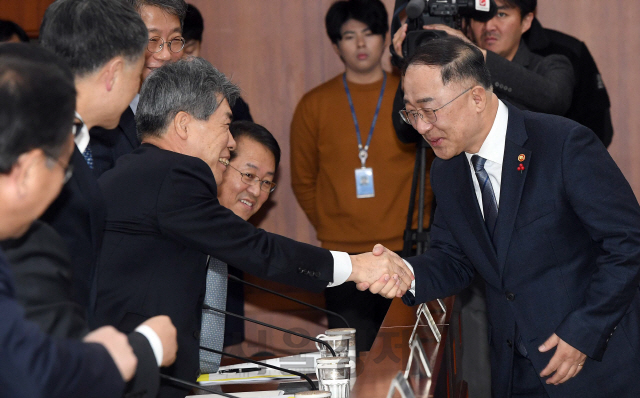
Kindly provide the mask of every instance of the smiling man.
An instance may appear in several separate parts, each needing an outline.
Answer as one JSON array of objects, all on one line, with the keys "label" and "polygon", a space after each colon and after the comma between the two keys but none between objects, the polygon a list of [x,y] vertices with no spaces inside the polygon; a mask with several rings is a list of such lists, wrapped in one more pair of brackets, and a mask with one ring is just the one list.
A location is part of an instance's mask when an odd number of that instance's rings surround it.
[{"label": "smiling man", "polygon": [[[317,236],[323,248],[358,253],[369,251],[377,243],[382,243],[391,250],[400,251],[403,246],[403,235],[407,213],[414,162],[414,146],[402,144],[394,133],[391,116],[394,93],[399,84],[398,76],[383,71],[382,60],[388,28],[387,13],[384,4],[378,0],[349,0],[335,2],[328,11],[325,20],[327,33],[337,55],[344,63],[345,71],[307,93],[298,104],[291,123],[291,152],[292,187],[298,202],[317,232]],[[389,302],[359,291],[350,283],[325,292],[327,309],[343,315],[358,333],[356,351],[368,351],[375,337],[389,306]],[[345,327],[340,318],[329,316],[329,328]],[[386,214],[382,220],[378,214]]]},{"label": "smiling man", "polygon": [[[173,376],[194,382],[198,374],[201,317],[209,256],[258,276],[316,291],[348,281],[373,282],[386,274],[407,289],[413,277],[406,266],[386,252],[380,256],[369,254],[354,256],[341,252],[331,252],[257,229],[221,205],[217,198],[217,183],[229,169],[230,151],[237,146],[229,131],[232,116],[230,107],[240,90],[209,63],[201,58],[190,58],[165,65],[150,75],[142,86],[137,121],[142,143],[141,147],[121,159],[115,168],[105,173],[99,180],[108,208],[103,249],[99,261],[96,318],[100,324],[112,324],[127,332],[142,320],[157,314],[169,314],[177,328],[179,349],[175,365],[166,371]],[[161,397],[183,397],[186,391],[165,386],[161,388]]]},{"label": "smiling man", "polygon": [[[492,92],[490,76],[480,49],[458,38],[450,37],[426,42],[408,62],[403,72],[405,110],[402,116],[433,148],[438,157],[431,168],[431,183],[438,201],[432,231],[432,247],[423,255],[406,259],[416,271],[415,287],[402,298],[411,305],[455,294],[470,284],[477,273],[485,280],[490,333],[492,397],[625,397],[640,396],[637,376],[640,372],[640,289],[640,207],[627,181],[596,135],[587,128],[565,118],[525,111],[503,102]],[[393,296],[395,290],[388,285],[379,292]],[[371,286],[373,292],[381,286]]]},{"label": "smiling man", "polygon": [[119,122],[115,128],[107,129],[100,127],[93,128],[90,132],[91,138],[90,146],[92,151],[94,162],[93,172],[96,177],[100,177],[104,172],[114,167],[115,163],[120,156],[127,154],[139,147],[140,141],[138,137],[134,119],[139,99],[138,93],[141,82],[145,80],[152,71],[167,63],[176,61],[184,55],[185,40],[182,36],[182,25],[185,18],[187,6],[185,0],[125,0],[134,7],[142,19],[146,27],[148,40],[144,55],[144,65],[139,79],[131,84],[136,94],[130,101],[129,105],[121,115]]},{"label": "smiling man", "polygon": [[[276,187],[274,180],[281,153],[279,145],[271,133],[260,125],[246,121],[234,121],[230,126],[230,131],[236,143],[236,148],[231,154],[230,162],[222,177],[222,181],[218,186],[218,199],[221,205],[229,209],[245,221],[258,212]],[[204,304],[226,310],[235,313],[245,314],[243,307],[230,309],[232,301],[239,297],[243,301],[242,287],[227,282],[228,266],[217,259],[210,259],[207,271],[207,285]],[[238,325],[231,323],[236,318],[203,309],[202,317],[201,346],[222,350],[223,344],[223,329],[225,341],[235,330],[244,330],[244,321]],[[200,349],[200,373],[211,373],[217,371],[220,361],[220,355]],[[232,295],[234,288],[240,291]]]}]

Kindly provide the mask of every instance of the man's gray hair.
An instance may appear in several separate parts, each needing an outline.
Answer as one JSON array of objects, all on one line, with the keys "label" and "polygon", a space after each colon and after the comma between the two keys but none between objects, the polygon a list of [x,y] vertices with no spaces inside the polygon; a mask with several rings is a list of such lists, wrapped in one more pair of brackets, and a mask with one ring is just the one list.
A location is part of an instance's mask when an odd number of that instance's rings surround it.
[{"label": "man's gray hair", "polygon": [[240,93],[240,89],[207,61],[201,58],[191,57],[173,63],[166,64],[152,72],[144,82],[140,92],[140,98],[136,113],[136,120],[139,139],[149,136],[162,137],[165,133],[170,123],[181,110],[200,120],[207,121],[225,98],[232,107]]}]

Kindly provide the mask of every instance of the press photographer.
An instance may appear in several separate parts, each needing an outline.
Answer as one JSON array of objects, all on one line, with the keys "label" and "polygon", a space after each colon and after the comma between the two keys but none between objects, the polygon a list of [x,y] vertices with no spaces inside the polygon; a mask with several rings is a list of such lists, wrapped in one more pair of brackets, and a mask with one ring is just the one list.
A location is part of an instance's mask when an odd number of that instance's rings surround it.
[{"label": "press photographer", "polygon": [[[464,9],[458,4],[458,17],[448,19],[444,16],[439,16],[439,20],[426,19],[421,15],[417,19],[431,23],[422,26],[422,30],[434,32],[438,35],[442,32],[471,41],[481,49],[491,75],[493,89],[498,97],[520,108],[545,113],[564,115],[570,107],[575,82],[573,68],[568,58],[562,55],[553,54],[544,57],[531,52],[522,39],[522,35],[530,29],[537,0],[492,0],[495,5],[495,16],[487,20],[480,11]],[[407,21],[400,26],[397,16],[392,23],[392,29],[399,26],[393,36],[392,53],[396,63],[403,59],[403,43],[406,48],[405,38],[413,36],[410,28],[417,18],[412,18],[414,10],[408,6],[415,4],[415,0],[411,1],[397,0],[395,9],[399,11],[406,3]],[[403,124],[396,112],[403,108],[402,95],[399,88],[394,104],[394,125],[400,139],[406,142],[415,142],[419,138],[409,125]],[[422,0],[426,5],[425,10],[430,11],[434,1]]]}]

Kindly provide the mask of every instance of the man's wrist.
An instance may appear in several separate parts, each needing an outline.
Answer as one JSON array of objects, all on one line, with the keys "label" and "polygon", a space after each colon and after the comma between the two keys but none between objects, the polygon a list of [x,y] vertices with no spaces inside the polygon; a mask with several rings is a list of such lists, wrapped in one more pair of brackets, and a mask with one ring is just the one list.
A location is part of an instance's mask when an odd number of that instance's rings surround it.
[{"label": "man's wrist", "polygon": [[158,366],[160,367],[162,363],[163,359],[163,349],[162,341],[154,330],[150,326],[146,325],[140,325],[134,330],[147,338],[154,353]]}]

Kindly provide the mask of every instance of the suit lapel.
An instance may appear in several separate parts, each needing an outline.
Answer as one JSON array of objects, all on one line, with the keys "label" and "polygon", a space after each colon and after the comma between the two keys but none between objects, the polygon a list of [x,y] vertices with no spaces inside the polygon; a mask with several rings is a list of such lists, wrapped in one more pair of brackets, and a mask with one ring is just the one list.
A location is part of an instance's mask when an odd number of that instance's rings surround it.
[{"label": "suit lapel", "polygon": [[137,137],[137,130],[135,120],[135,116],[131,108],[132,107],[127,107],[121,117],[119,125],[130,144],[133,149],[140,147],[140,143]]},{"label": "suit lapel", "polygon": [[[507,132],[502,170],[501,188],[499,209],[494,239],[495,248],[498,256],[499,273],[502,275],[506,261],[507,254],[517,215],[532,153],[523,146],[527,138],[522,112],[507,103],[509,112]],[[520,164],[524,166],[524,170],[518,170]]]},{"label": "suit lapel", "polygon": [[455,184],[454,196],[457,200],[470,228],[470,232],[477,241],[488,261],[492,264],[497,276],[498,266],[497,258],[480,210],[471,178],[471,170],[465,155],[462,153],[451,161],[455,163],[449,181],[454,181],[459,179],[463,176],[459,184]]}]

